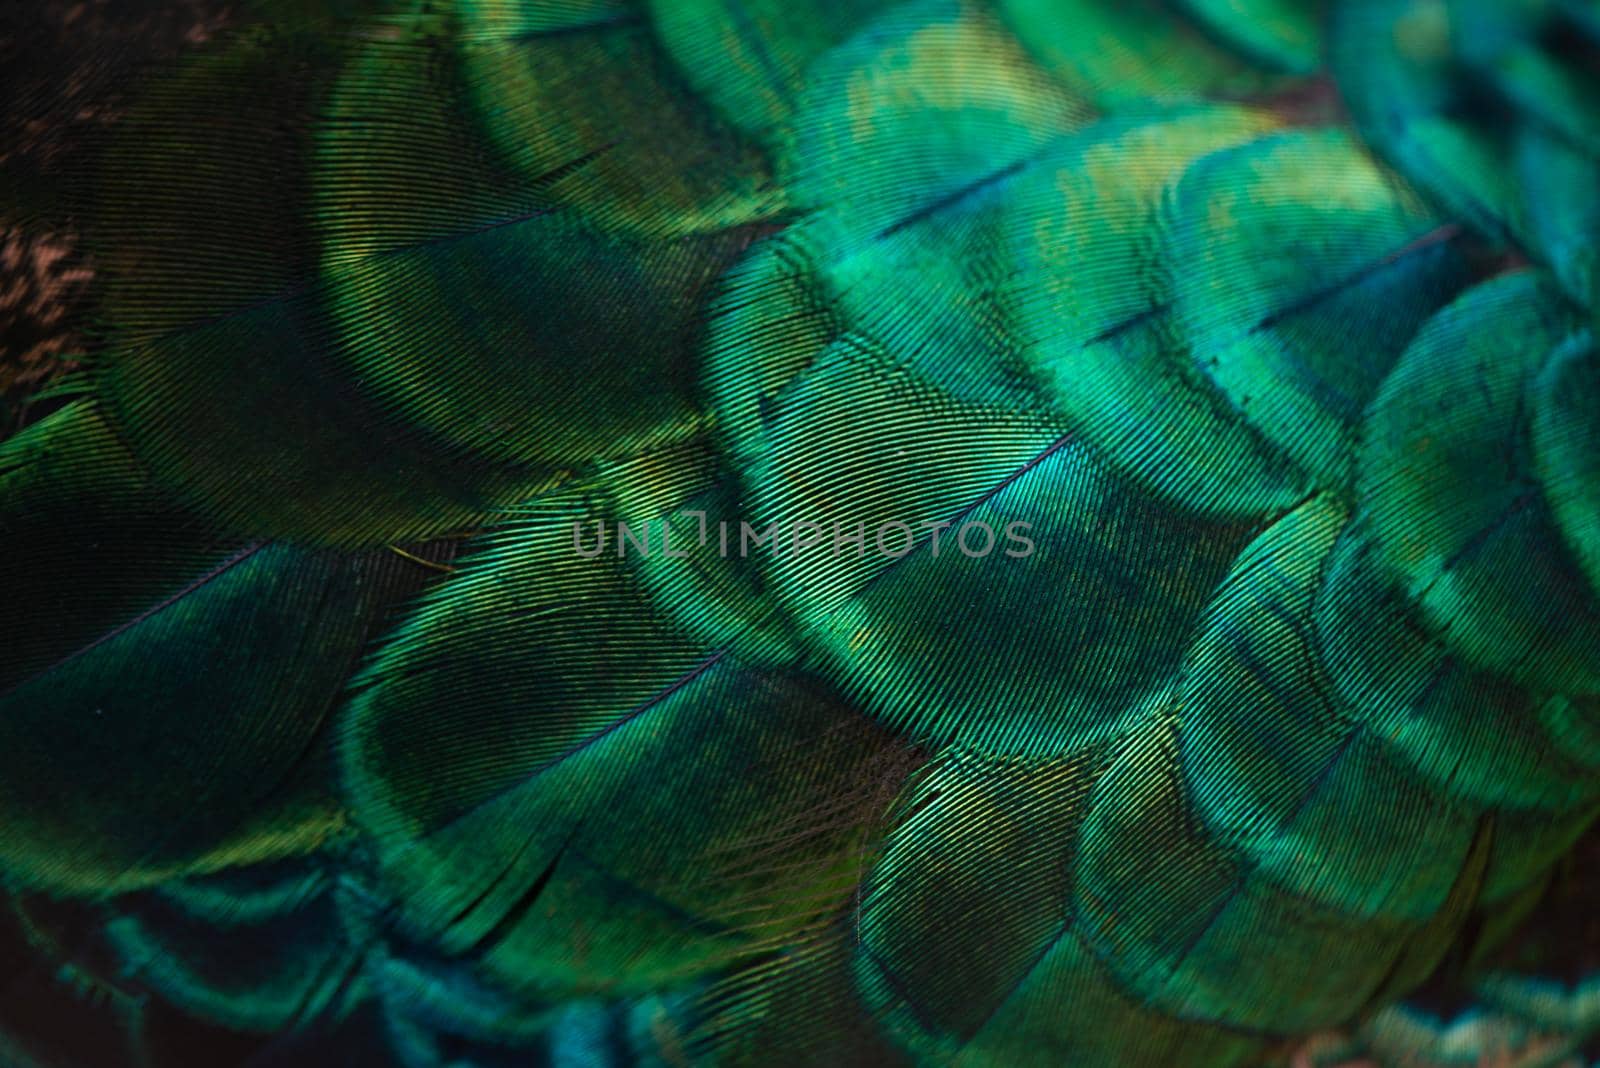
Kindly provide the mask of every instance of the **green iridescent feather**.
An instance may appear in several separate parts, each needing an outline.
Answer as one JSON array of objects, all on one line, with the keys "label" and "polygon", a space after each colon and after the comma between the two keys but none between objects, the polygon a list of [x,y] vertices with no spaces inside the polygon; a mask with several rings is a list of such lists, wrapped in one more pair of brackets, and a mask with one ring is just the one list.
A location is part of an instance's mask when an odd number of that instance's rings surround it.
[{"label": "green iridescent feather", "polygon": [[[214,41],[144,75],[70,199],[100,271],[89,356],[46,417],[0,445],[0,772],[0,867],[15,985],[85,1021],[78,1036],[0,1006],[0,1060],[165,1067],[204,1047],[217,1063],[1033,1065],[1205,1068],[1286,1062],[1306,1034],[1344,1029],[1320,1048],[1388,1063],[1460,1064],[1499,1037],[1557,1032],[1560,1056],[1600,1029],[1591,966],[1563,979],[1548,930],[1600,814],[1600,387],[1595,250],[1600,240],[1600,22],[1589,2],[1466,0],[596,0],[361,3],[324,11],[260,0]],[[1467,1024],[1429,1009],[1452,983],[1480,1007]]]}]

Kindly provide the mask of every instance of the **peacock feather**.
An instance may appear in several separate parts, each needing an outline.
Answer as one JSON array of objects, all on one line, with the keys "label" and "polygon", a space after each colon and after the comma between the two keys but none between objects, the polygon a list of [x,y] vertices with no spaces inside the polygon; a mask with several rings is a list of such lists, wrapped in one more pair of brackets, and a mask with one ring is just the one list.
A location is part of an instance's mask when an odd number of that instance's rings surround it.
[{"label": "peacock feather", "polygon": [[8,219],[78,232],[95,271],[76,367],[37,396],[0,451],[0,1062],[25,1068],[221,1066],[806,1065],[1122,1068],[1590,1063],[1600,1014],[1600,366],[1600,5],[1584,0],[250,0],[204,42],[137,65],[58,183],[7,176]]}]

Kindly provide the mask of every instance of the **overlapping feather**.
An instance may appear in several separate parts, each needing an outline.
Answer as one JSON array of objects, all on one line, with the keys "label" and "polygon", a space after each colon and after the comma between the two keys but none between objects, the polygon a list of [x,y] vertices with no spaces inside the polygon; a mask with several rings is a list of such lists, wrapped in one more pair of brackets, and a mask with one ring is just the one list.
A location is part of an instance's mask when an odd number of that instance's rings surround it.
[{"label": "overlapping feather", "polygon": [[[105,266],[103,338],[77,402],[0,446],[6,661],[0,691],[0,861],[24,952],[110,1000],[135,1058],[181,1064],[144,1006],[250,1039],[255,1064],[360,1059],[416,1065],[552,1062],[1246,1065],[1297,1034],[1366,1020],[1369,1049],[1411,1044],[1448,1058],[1447,1033],[1389,1005],[1453,960],[1481,960],[1530,909],[1600,808],[1600,366],[1595,340],[1594,13],[1558,0],[736,2],[464,0],[266,15],[152,82],[106,153],[91,201]],[[1478,985],[1493,1007],[1580,1034],[1594,1026],[1592,998],[1506,977]],[[968,553],[964,528],[1017,525],[1030,551]],[[18,1058],[94,1056],[7,1032]],[[656,547],[627,553],[619,522]],[[746,552],[743,524],[777,538]]]}]

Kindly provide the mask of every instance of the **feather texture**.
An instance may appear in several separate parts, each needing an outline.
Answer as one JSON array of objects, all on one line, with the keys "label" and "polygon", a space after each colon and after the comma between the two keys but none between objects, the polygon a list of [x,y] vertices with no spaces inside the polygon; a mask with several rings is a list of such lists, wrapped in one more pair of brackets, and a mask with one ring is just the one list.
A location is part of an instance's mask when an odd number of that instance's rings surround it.
[{"label": "feather texture", "polygon": [[[1600,1030],[1592,962],[1559,981],[1552,946],[1514,933],[1557,899],[1600,809],[1600,162],[1600,23],[1591,4],[1558,0],[463,0],[310,6],[262,1],[217,40],[147,74],[64,208],[83,220],[101,268],[92,351],[60,408],[0,445],[0,862],[16,976],[94,1027],[63,1035],[0,1008],[0,1056],[24,1065],[331,1064],[862,1064],[1210,1068],[1286,1062],[1288,1043],[1336,1028],[1383,1064],[1458,1064],[1497,1035],[1557,1032],[1556,1056]],[[1428,1006],[1452,982],[1480,1005],[1469,1026]]]}]

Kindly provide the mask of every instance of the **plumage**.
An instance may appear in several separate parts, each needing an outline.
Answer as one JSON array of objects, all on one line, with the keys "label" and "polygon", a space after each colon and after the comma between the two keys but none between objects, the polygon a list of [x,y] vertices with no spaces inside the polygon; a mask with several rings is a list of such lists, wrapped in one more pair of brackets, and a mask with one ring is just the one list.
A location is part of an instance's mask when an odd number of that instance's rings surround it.
[{"label": "plumage", "polygon": [[146,68],[60,193],[26,210],[80,226],[97,271],[82,366],[38,401],[39,417],[0,445],[0,955],[0,1060],[21,1065],[937,1065],[1120,1068],[1482,1063],[1508,1042],[1550,1059],[1596,1055],[1595,823],[1600,801],[1600,20],[1585,0],[357,0],[330,6],[255,0],[213,39]]}]

